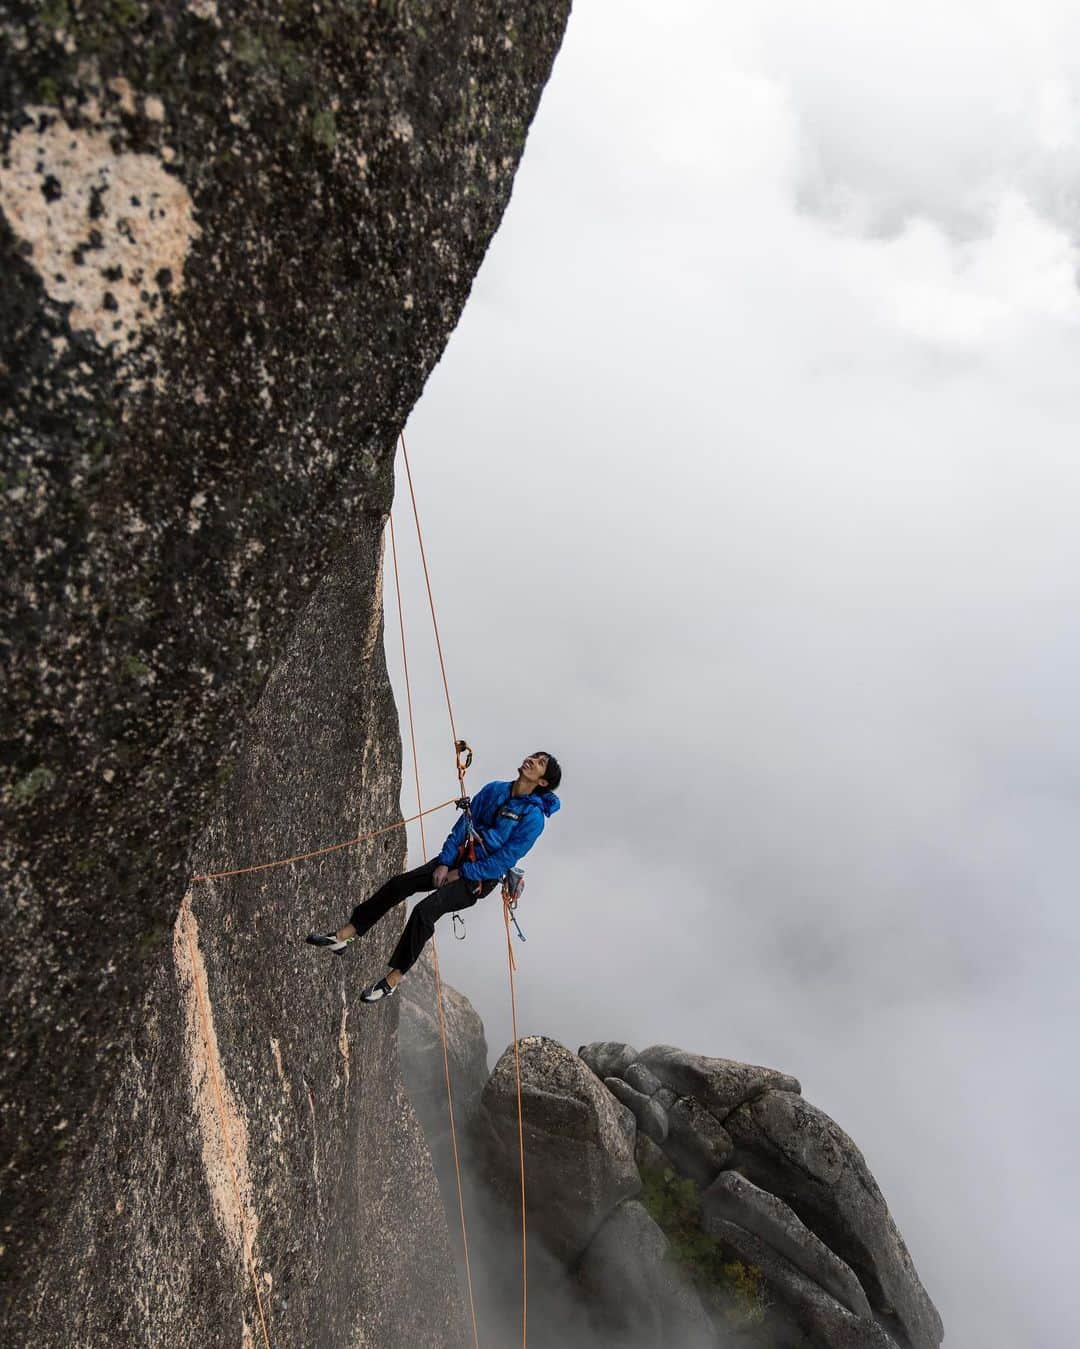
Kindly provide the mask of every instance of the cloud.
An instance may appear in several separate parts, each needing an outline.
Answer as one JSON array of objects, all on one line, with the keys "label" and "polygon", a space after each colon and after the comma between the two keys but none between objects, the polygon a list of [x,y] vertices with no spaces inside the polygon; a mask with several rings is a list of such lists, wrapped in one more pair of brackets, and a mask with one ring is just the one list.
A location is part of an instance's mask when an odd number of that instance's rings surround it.
[{"label": "cloud", "polygon": [[[1074,700],[1080,669],[1076,614],[1080,307],[1076,283],[1077,18],[1065,4],[915,6],[638,4],[579,4],[529,143],[510,208],[459,327],[408,429],[459,723],[477,749],[474,783],[511,773],[522,752],[544,743],[565,763],[565,807],[529,859],[519,995],[520,1028],[577,1043],[598,1038],[663,1041],[792,1071],[865,1149],[954,1343],[1056,1345],[1070,1285],[1059,1277],[1077,1195],[1066,1128],[1079,1103],[1059,1063],[1077,1002],[1073,838],[1080,777]],[[442,941],[449,978],[476,1000],[496,1049],[510,1037],[501,920],[493,907],[472,912],[465,945]],[[453,790],[444,713],[416,565],[405,563],[426,781],[434,800]]]}]

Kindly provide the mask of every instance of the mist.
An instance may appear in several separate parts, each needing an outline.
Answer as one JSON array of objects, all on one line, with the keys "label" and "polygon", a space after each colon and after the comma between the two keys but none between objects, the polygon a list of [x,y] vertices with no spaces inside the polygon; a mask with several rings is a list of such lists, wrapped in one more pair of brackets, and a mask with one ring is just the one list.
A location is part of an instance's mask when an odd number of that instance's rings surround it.
[{"label": "mist", "polygon": [[[510,206],[457,330],[406,430],[460,732],[477,750],[470,784],[512,776],[524,752],[550,748],[564,764],[563,807],[528,858],[518,971],[518,1033],[550,1035],[572,1048],[597,1038],[660,1043],[782,1068],[860,1144],[955,1344],[1056,1349],[1080,1313],[1073,1275],[1080,1097],[1073,1074],[1078,932],[1073,871],[1080,764],[1075,698],[1080,672],[1077,420],[1080,318],[1076,279],[1080,14],[1063,4],[747,6],[579,2],[531,135]],[[432,802],[454,794],[453,759],[405,492],[395,506],[426,795]],[[465,943],[439,930],[443,972],[481,1011],[495,1056],[511,1038],[503,924],[495,899],[468,912]],[[387,650],[403,706],[393,599],[388,586]],[[429,823],[430,852],[453,821]]]}]

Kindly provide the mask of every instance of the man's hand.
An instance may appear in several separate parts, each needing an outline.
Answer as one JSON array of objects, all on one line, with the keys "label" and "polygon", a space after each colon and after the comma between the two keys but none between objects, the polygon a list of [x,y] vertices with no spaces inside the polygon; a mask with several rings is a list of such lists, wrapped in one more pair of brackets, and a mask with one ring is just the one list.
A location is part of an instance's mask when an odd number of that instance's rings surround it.
[{"label": "man's hand", "polygon": [[449,869],[444,865],[440,864],[435,869],[433,875],[434,886],[439,889],[447,880],[449,873]]}]

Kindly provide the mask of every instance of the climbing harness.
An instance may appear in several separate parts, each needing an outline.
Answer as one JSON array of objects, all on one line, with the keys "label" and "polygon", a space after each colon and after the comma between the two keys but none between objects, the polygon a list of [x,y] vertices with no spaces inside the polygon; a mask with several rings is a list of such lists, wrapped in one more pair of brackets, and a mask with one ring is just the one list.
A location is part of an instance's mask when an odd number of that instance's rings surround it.
[{"label": "climbing harness", "polygon": [[[455,1169],[469,1308],[475,1349],[480,1349],[468,1241],[449,1063],[443,992],[436,939],[433,932],[431,943],[436,989],[436,1000],[443,1057],[452,1153]],[[392,513],[388,518],[404,675],[405,679],[411,751],[421,837],[421,849],[426,859],[427,850],[421,801],[422,797],[411,686],[409,675],[399,569],[393,518]],[[464,741],[458,741],[455,733],[455,759],[460,793],[465,798],[464,774],[471,761],[471,753]],[[414,512],[418,537],[421,527],[413,498]],[[449,690],[444,671],[444,685],[449,708]],[[462,745],[467,753],[467,759],[463,760]],[[428,583],[429,600],[432,591]],[[434,622],[434,607],[432,602],[432,616]],[[438,645],[438,631],[436,625],[436,640]]]}]

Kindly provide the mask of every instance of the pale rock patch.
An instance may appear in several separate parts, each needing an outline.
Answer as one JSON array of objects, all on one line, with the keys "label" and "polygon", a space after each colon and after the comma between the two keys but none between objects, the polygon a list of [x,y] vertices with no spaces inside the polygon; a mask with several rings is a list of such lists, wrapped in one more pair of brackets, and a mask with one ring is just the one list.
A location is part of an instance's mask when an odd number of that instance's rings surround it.
[{"label": "pale rock patch", "polygon": [[6,163],[0,166],[0,204],[15,234],[30,247],[29,257],[52,301],[71,306],[67,320],[73,330],[90,332],[101,346],[126,352],[160,316],[163,288],[181,289],[188,252],[199,233],[191,198],[184,184],[167,172],[157,155],[113,152],[110,126],[70,128],[54,109],[34,106],[25,110],[33,120],[12,138]]},{"label": "pale rock patch", "polygon": [[253,1202],[253,1185],[248,1164],[248,1131],[244,1116],[224,1072],[217,1041],[204,961],[199,946],[199,930],[188,892],[181,904],[173,935],[173,953],[184,1016],[184,1037],[190,1071],[192,1106],[201,1140],[203,1165],[215,1216],[234,1255],[251,1265],[258,1221]]}]

